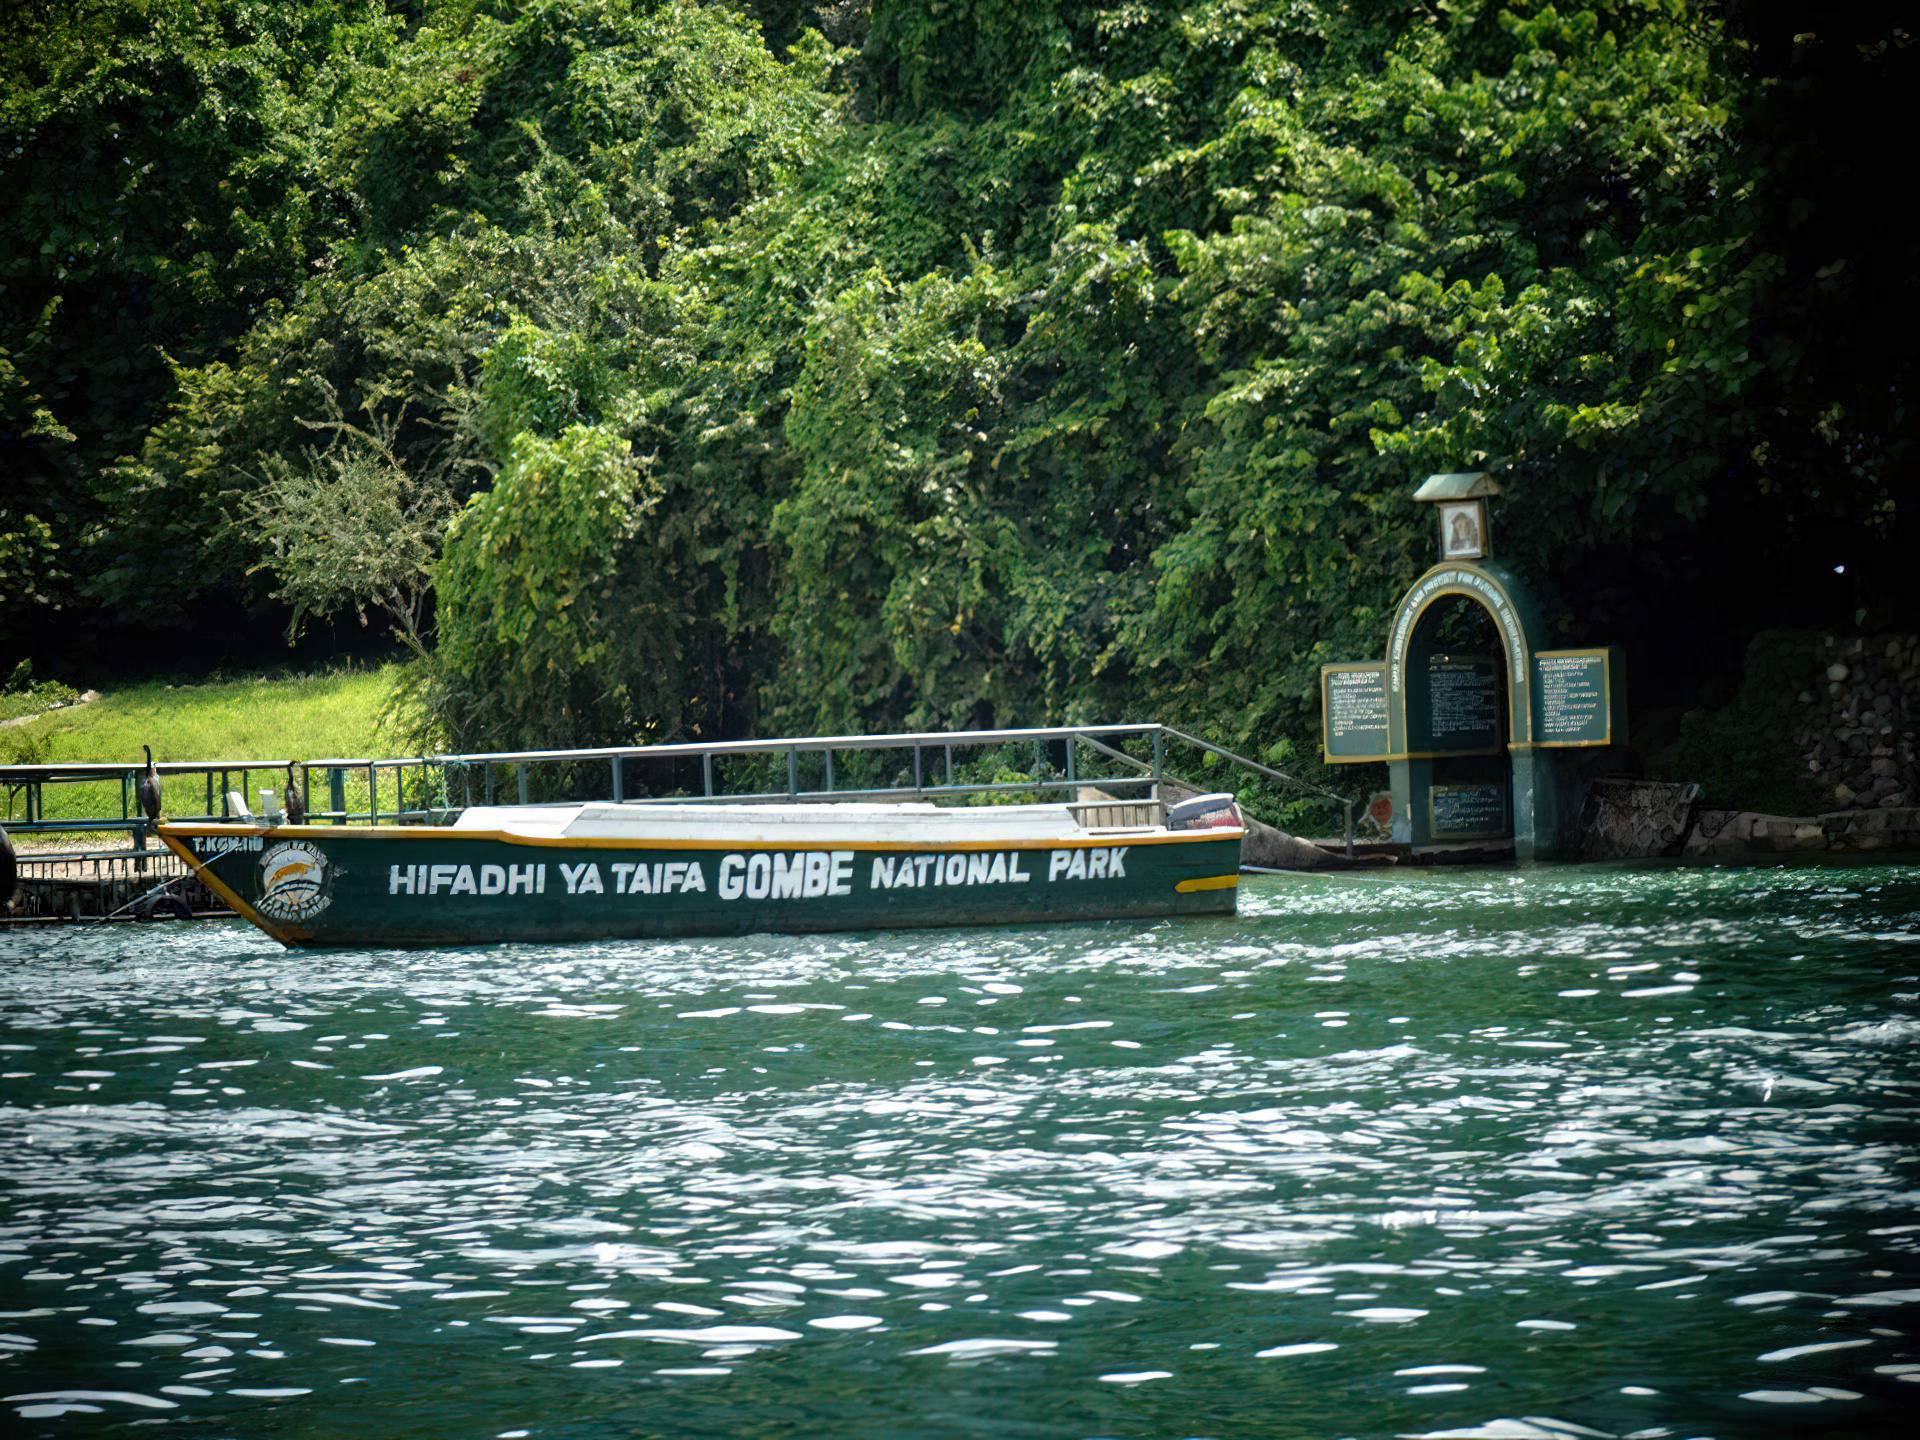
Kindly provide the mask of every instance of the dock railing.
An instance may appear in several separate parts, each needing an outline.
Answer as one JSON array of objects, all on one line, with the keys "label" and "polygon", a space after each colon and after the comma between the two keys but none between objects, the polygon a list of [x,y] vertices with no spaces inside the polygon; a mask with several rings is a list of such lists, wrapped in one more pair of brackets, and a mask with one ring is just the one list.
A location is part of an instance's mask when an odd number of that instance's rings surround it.
[{"label": "dock railing", "polygon": [[[1153,722],[667,743],[578,749],[459,753],[406,758],[328,757],[304,761],[298,773],[309,824],[433,823],[451,811],[478,804],[517,805],[603,800],[627,804],[946,800],[968,803],[1101,792],[1115,801],[1159,802],[1163,782],[1192,783],[1169,769],[1170,755],[1197,754],[1272,782],[1343,806],[1348,850],[1353,844],[1353,800],[1178,729]],[[138,807],[136,785],[143,766],[137,763],[0,766],[1,825],[16,836],[125,832],[136,850],[146,849],[151,829]],[[161,762],[163,810],[170,819],[220,821],[240,818],[231,796],[253,811],[261,806],[260,790],[281,791],[288,771],[285,760]]]},{"label": "dock railing", "polygon": [[[137,784],[145,762],[128,764],[78,763],[0,766],[0,826],[15,836],[38,834],[77,835],[92,832],[126,833],[134,850],[146,849],[152,829],[138,805]],[[280,790],[290,761],[258,759],[156,763],[167,817],[182,820],[223,821],[238,818],[232,799],[256,794],[253,777],[272,773],[275,783],[261,787]]]}]

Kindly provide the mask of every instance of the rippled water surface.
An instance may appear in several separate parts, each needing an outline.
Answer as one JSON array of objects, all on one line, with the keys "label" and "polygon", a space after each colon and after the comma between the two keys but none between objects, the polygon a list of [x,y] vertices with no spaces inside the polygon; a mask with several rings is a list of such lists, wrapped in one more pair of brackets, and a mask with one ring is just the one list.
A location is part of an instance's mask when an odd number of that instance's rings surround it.
[{"label": "rippled water surface", "polygon": [[1708,1436],[1893,1433],[1920,1411],[1920,1092],[1920,869],[1602,870],[1249,880],[1238,920],[436,952],[289,953],[237,923],[0,934],[0,1429],[50,1437],[153,1429],[233,1436]]}]

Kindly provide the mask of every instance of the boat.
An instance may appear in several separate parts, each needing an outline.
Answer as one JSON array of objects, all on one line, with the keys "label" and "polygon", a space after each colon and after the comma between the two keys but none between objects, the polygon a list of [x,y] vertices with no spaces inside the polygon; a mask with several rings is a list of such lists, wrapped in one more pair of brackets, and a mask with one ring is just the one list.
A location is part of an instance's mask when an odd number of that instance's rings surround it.
[{"label": "boat", "polygon": [[156,833],[211,891],[267,934],[289,947],[397,946],[809,932],[1219,914],[1235,911],[1244,820],[1232,795],[1216,793],[1165,806],[1159,800],[945,807],[927,803],[597,803],[468,807],[435,824],[374,825],[290,824],[279,818],[159,823]]}]

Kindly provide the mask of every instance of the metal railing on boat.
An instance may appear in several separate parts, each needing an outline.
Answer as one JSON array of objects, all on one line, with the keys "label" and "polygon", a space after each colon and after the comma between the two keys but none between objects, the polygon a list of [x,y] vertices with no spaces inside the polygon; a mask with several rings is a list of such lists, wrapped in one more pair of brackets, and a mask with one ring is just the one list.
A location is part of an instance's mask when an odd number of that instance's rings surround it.
[{"label": "metal railing on boat", "polygon": [[[662,743],[612,747],[455,753],[415,757],[327,757],[304,761],[299,779],[309,823],[366,824],[429,822],[468,805],[607,800],[624,804],[753,803],[919,799],[969,802],[1061,796],[1090,803],[1158,802],[1163,782],[1191,783],[1168,770],[1170,751],[1191,752],[1343,807],[1348,848],[1353,840],[1353,800],[1176,728],[1146,722]],[[146,849],[151,831],[135,800],[138,763],[0,766],[5,812],[0,824],[17,836],[125,832],[136,850]],[[165,814],[181,820],[233,820],[252,802],[255,776],[288,774],[285,760],[160,762]]]}]

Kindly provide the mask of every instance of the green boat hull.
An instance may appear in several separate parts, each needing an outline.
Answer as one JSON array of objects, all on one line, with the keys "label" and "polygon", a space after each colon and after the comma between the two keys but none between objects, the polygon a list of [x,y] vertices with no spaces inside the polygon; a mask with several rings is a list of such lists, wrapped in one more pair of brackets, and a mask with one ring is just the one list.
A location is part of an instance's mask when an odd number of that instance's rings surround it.
[{"label": "green boat hull", "polygon": [[1236,901],[1241,833],[1237,830],[997,844],[745,845],[709,841],[641,842],[541,838],[434,827],[168,825],[160,835],[234,909],[286,945],[327,947],[402,946],[857,930],[1233,913]]}]

